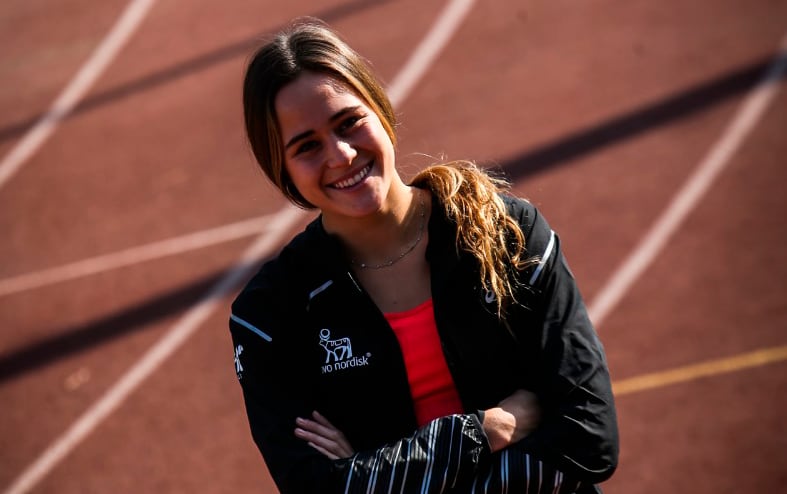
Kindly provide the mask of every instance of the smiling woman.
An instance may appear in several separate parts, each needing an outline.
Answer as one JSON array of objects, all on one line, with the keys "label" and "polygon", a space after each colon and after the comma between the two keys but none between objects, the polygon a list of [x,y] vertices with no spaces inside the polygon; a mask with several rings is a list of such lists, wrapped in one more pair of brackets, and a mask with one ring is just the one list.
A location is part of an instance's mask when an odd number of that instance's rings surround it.
[{"label": "smiling woman", "polygon": [[540,213],[528,202],[506,195],[507,184],[468,162],[439,163],[422,170],[408,185],[396,171],[394,115],[388,98],[365,61],[321,21],[300,19],[258,50],[248,67],[243,90],[247,134],[257,161],[273,184],[295,204],[322,213],[251,280],[233,303],[230,325],[235,351],[235,368],[241,384],[253,436],[281,492],[471,492],[475,487],[494,492],[595,492],[616,468],[618,444],[616,417],[605,358],[555,234]]},{"label": "smiling woman", "polygon": [[[275,100],[275,108],[284,146],[285,170],[295,189],[314,207],[319,208],[323,215],[323,223],[330,230],[341,225],[344,217],[362,218],[374,213],[387,214],[385,208],[407,203],[408,191],[396,172],[393,144],[377,114],[350,90],[328,75],[307,71],[280,91]],[[385,196],[387,191],[391,191],[390,197]]]}]

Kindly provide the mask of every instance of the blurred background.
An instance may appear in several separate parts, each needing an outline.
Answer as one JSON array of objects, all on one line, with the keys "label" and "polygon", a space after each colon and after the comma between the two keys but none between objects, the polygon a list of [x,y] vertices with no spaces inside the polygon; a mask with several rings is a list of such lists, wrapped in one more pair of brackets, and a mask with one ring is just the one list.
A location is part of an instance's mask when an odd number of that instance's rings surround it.
[{"label": "blurred background", "polygon": [[619,471],[604,487],[606,493],[781,493],[787,483],[785,401],[787,345],[786,178],[787,94],[783,91],[787,2],[776,0],[661,1],[415,0],[256,1],[246,0],[4,0],[0,5],[0,486],[4,493],[276,492],[248,431],[227,328],[229,304],[244,280],[312,217],[287,206],[257,170],[243,136],[240,91],[245,62],[260,39],[296,16],[315,15],[335,26],[387,81],[400,118],[398,161],[407,176],[434,160],[467,158],[501,170],[514,182],[514,190],[539,206],[559,234],[608,354],[616,391],[622,447]]}]

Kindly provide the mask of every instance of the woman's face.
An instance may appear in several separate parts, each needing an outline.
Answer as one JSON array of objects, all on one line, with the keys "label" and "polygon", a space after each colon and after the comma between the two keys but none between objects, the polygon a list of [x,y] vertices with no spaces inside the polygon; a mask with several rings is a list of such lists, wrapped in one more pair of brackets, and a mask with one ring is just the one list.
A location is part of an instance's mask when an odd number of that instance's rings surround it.
[{"label": "woman's face", "polygon": [[275,107],[283,141],[285,167],[295,186],[305,199],[321,210],[326,223],[348,217],[361,217],[385,210],[392,180],[397,179],[393,145],[378,116],[351,89],[329,76],[317,73],[306,72],[281,89],[275,98]]}]

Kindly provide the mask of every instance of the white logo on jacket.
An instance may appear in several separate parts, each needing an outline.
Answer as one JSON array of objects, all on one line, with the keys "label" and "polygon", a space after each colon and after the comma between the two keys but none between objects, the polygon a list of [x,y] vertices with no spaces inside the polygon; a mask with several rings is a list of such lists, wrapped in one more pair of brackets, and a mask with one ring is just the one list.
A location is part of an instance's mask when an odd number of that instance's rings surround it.
[{"label": "white logo on jacket", "polygon": [[326,357],[321,369],[323,374],[331,373],[335,371],[358,367],[362,367],[368,365],[369,354],[362,357],[353,356],[351,340],[347,337],[338,338],[332,340],[330,330],[326,328],[320,331],[320,339],[319,344],[326,352]]},{"label": "white logo on jacket", "polygon": [[326,351],[326,358],[325,363],[336,362],[351,358],[352,358],[352,351],[350,339],[346,337],[334,340],[330,340],[330,330],[326,329],[322,329],[320,332],[320,344]]},{"label": "white logo on jacket", "polygon": [[237,376],[240,381],[241,377],[242,379],[243,367],[240,360],[240,356],[243,351],[243,346],[238,344],[235,349],[234,356],[235,368]]}]

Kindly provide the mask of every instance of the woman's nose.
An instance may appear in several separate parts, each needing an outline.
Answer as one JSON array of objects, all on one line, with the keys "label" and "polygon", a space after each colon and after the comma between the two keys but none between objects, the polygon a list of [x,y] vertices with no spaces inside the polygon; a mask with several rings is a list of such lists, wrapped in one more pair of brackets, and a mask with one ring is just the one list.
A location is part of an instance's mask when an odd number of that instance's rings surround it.
[{"label": "woman's nose", "polygon": [[342,139],[335,139],[330,147],[328,156],[327,157],[327,163],[329,167],[337,167],[348,166],[351,164],[358,154],[354,147],[348,142]]}]

